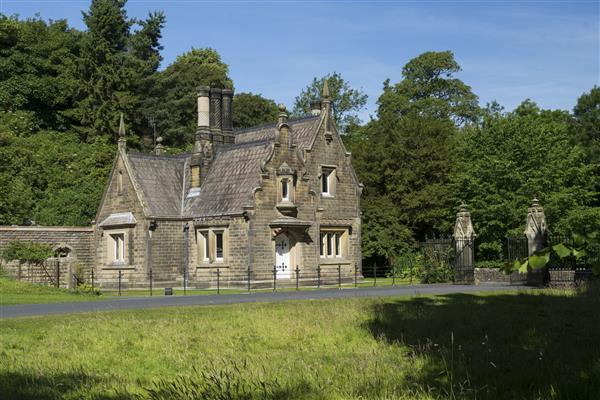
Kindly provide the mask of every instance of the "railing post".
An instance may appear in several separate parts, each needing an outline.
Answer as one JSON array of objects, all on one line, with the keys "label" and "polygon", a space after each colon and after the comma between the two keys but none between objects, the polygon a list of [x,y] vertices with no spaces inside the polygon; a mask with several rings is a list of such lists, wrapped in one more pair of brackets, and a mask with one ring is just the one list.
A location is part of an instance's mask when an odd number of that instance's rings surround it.
[{"label": "railing post", "polygon": [[151,267],[150,270],[150,296],[153,296],[153,271]]},{"label": "railing post", "polygon": [[338,288],[341,289],[341,266],[342,265],[338,264]]},{"label": "railing post", "polygon": [[94,271],[95,270],[91,269],[91,282],[92,290],[93,294],[95,292],[94,287]]},{"label": "railing post", "polygon": [[320,290],[321,284],[321,269],[320,265],[317,266],[317,271],[318,287]]},{"label": "railing post", "polygon": [[121,296],[121,284],[122,276],[122,272],[120,269],[118,272],[118,296]]},{"label": "railing post", "polygon": [[357,288],[357,277],[358,267],[356,262],[355,261],[354,270],[354,287]]},{"label": "railing post", "polygon": [[217,279],[218,287],[218,294],[220,294],[220,277],[221,275],[220,268],[217,269],[218,281]]},{"label": "railing post", "polygon": [[374,285],[372,286],[377,286],[377,266],[375,262],[374,267]]},{"label": "railing post", "polygon": [[395,286],[396,272],[396,268],[392,266],[392,286]]},{"label": "railing post", "polygon": [[184,270],[183,282],[184,296],[188,295],[187,294],[187,277],[185,272]]},{"label": "railing post", "polygon": [[250,265],[248,265],[247,274],[247,290],[249,294],[251,291],[251,272]]},{"label": "railing post", "polygon": [[296,290],[299,290],[299,275],[300,269],[299,271],[299,267],[297,264],[295,272],[296,274]]},{"label": "railing post", "polygon": [[[57,289],[58,288],[60,287],[60,261],[58,260],[56,260],[56,281],[55,285]],[[19,267],[19,273],[20,271],[20,265]]]},{"label": "railing post", "polygon": [[273,271],[273,290],[275,293],[276,289],[276,283],[277,271],[276,266],[274,266]]}]

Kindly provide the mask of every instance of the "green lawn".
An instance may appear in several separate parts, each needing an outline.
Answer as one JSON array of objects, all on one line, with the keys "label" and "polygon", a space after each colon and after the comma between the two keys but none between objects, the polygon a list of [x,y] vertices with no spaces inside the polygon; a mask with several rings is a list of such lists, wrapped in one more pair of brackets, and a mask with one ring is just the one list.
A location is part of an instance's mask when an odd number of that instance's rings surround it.
[{"label": "green lawn", "polygon": [[[115,297],[119,295],[117,290],[102,290],[100,296],[87,293],[83,293],[71,291],[64,289],[58,289],[43,285],[35,285],[25,282],[20,282],[7,277],[0,276],[0,305],[67,302],[76,301],[82,301],[101,300]],[[378,278],[376,282],[372,278],[368,278],[358,283],[358,287],[386,286],[390,286],[394,283],[397,285],[404,285],[410,283],[406,280],[397,279],[393,282],[392,278]],[[122,290],[121,297],[137,297],[150,296],[150,290]],[[217,294],[217,289],[187,289],[186,295],[200,295]],[[225,294],[246,293],[245,289],[233,289],[221,288],[220,293]],[[153,292],[153,296],[164,296],[164,288],[156,288]],[[279,287],[277,291],[288,291],[295,290],[295,287]],[[184,295],[183,289],[174,289],[173,294],[177,296]],[[252,292],[267,292],[273,289],[252,289]],[[335,284],[322,285],[322,288],[338,287],[336,283]],[[317,287],[301,287],[300,290],[315,290]],[[352,288],[355,284],[343,284],[342,287],[347,288]]]},{"label": "green lawn", "polygon": [[0,322],[0,391],[4,399],[317,399],[596,399],[600,389],[600,293],[569,293],[539,291],[534,292],[401,298],[328,300],[159,309],[4,320]]},{"label": "green lawn", "polygon": [[84,301],[97,300],[99,296],[74,292],[66,289],[59,289],[43,285],[37,285],[25,282],[16,281],[16,280],[2,276],[0,276],[0,306],[18,304],[43,303],[51,303],[77,301]]}]

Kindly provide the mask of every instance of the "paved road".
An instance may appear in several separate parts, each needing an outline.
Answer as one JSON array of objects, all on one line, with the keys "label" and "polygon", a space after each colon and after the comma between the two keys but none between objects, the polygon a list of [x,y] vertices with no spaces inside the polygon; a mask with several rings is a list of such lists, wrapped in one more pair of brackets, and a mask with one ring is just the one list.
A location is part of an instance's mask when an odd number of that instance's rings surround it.
[{"label": "paved road", "polygon": [[0,307],[0,319],[7,318],[88,312],[180,306],[209,305],[235,304],[240,303],[285,301],[290,300],[347,298],[360,297],[377,297],[434,294],[469,293],[491,291],[525,289],[521,286],[493,285],[494,284],[476,286],[468,285],[455,285],[441,284],[439,285],[419,285],[387,287],[331,289],[271,292],[259,292],[248,294],[232,294],[181,296],[127,297],[105,300],[86,302],[77,302],[46,304],[30,304],[7,306]]}]

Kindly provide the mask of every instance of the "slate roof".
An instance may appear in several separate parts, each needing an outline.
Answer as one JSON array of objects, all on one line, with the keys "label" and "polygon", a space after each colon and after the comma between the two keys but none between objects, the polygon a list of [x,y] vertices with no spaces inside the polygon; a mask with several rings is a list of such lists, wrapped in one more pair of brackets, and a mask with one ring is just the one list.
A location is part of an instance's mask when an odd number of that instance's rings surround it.
[{"label": "slate roof", "polygon": [[[309,116],[294,120],[289,120],[288,123],[292,132],[293,140],[294,143],[301,147],[307,147],[309,144],[312,137],[311,134],[321,118],[318,116]],[[235,140],[236,144],[265,140],[274,140],[277,132],[277,123],[270,124],[267,124],[242,130],[236,132]]]},{"label": "slate roof", "polygon": [[183,181],[185,166],[189,163],[190,155],[188,154],[176,156],[159,156],[148,154],[132,153],[128,153],[127,156],[131,171],[132,176],[138,188],[141,192],[142,198],[147,208],[149,216],[162,217],[181,217],[183,189]]},{"label": "slate roof", "polygon": [[[214,216],[242,214],[244,205],[252,205],[253,190],[260,185],[261,165],[272,150],[272,144],[277,132],[277,124],[267,124],[236,132],[235,144],[220,150],[217,154],[208,174],[199,191],[190,194],[190,177],[189,164],[191,160],[191,154],[184,154],[176,156],[159,156],[148,154],[128,153],[127,158],[132,171],[132,176],[142,196],[150,217],[175,217],[196,218]],[[301,147],[308,146],[319,119],[318,115],[288,121],[292,133],[293,141]]]},{"label": "slate roof", "polygon": [[271,152],[271,141],[265,141],[237,144],[219,152],[201,188],[199,196],[188,198],[185,205],[184,216],[189,217],[199,217],[238,214],[242,213],[244,206],[252,205],[253,190],[260,185],[261,165],[263,161]]}]

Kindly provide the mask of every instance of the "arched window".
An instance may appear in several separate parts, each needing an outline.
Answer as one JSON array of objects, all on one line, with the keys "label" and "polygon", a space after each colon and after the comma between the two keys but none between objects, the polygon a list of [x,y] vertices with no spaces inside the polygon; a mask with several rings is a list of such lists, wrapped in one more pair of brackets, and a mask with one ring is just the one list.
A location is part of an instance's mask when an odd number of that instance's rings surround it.
[{"label": "arched window", "polygon": [[71,249],[67,247],[60,247],[54,250],[54,257],[57,258],[64,258],[71,257]]}]

